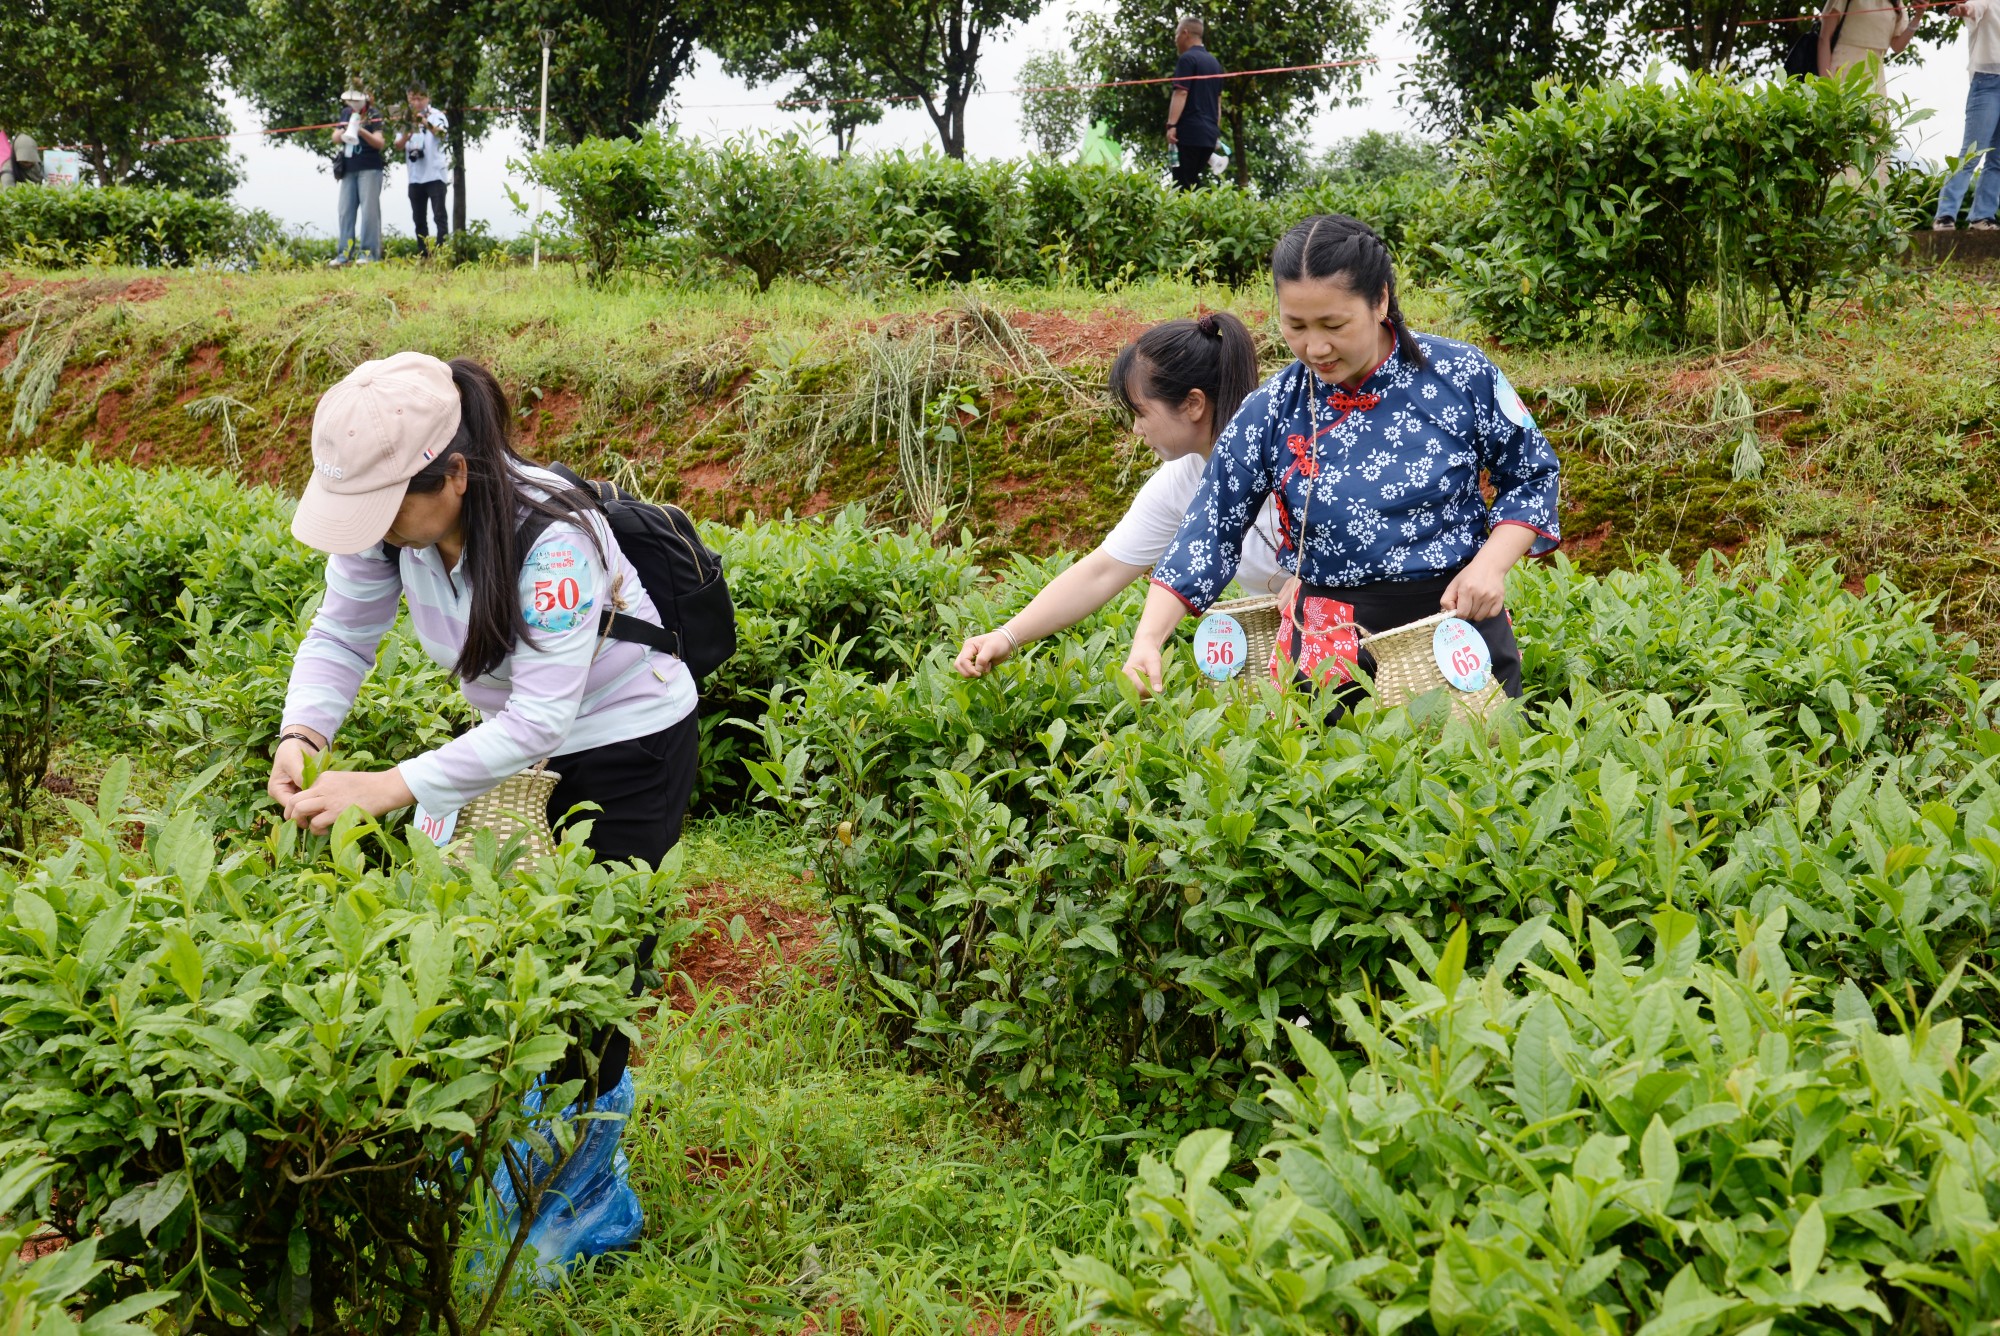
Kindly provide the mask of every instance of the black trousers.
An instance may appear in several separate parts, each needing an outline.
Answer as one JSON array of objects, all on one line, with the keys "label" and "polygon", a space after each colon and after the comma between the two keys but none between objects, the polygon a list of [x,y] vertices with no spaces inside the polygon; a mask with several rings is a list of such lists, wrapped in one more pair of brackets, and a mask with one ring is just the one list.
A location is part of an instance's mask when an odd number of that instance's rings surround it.
[{"label": "black trousers", "polygon": [[[1314,585],[1303,586],[1304,595],[1331,598],[1353,607],[1355,622],[1367,633],[1380,633],[1442,612],[1440,598],[1458,573],[1458,569],[1418,580],[1387,582],[1348,588]],[[1508,697],[1521,696],[1521,658],[1509,615],[1504,608],[1495,616],[1470,622],[1484,639],[1492,657],[1492,670]],[[1343,700],[1356,699],[1362,694],[1356,684],[1341,688]],[[1372,671],[1373,666],[1367,650],[1363,647],[1361,668]],[[1295,629],[1294,657],[1298,653]]]},{"label": "black trousers", "polygon": [[[586,842],[600,861],[639,859],[656,865],[678,841],[697,771],[700,734],[698,712],[691,712],[684,720],[652,735],[555,757],[549,764],[561,775],[548,804],[550,823],[560,829],[570,809],[582,802],[596,803],[599,810],[577,811],[573,820],[593,822]],[[630,1057],[630,1040],[616,1030],[590,1038],[586,1047],[600,1053],[597,1090],[609,1090],[622,1077]],[[559,1082],[586,1075],[582,1045],[567,1056],[554,1078]],[[656,937],[648,934],[640,943],[640,969],[649,966]],[[635,976],[634,996],[642,987]]]},{"label": "black trousers", "polygon": [[420,240],[426,238],[430,232],[427,210],[435,216],[437,244],[441,245],[448,239],[449,229],[446,203],[447,182],[440,180],[422,183],[411,183],[407,186],[415,233]]},{"label": "black trousers", "polygon": [[1191,147],[1182,144],[1178,149],[1178,160],[1172,169],[1172,177],[1177,189],[1190,190],[1200,187],[1207,175],[1214,146],[1201,146]]}]

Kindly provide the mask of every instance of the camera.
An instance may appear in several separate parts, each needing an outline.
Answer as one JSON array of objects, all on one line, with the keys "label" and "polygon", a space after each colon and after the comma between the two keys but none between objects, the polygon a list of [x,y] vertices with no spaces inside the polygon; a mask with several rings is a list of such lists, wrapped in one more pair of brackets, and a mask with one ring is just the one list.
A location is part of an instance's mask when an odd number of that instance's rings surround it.
[{"label": "camera", "polygon": [[425,157],[426,151],[424,148],[413,147],[406,149],[406,161],[413,164],[420,161]]}]

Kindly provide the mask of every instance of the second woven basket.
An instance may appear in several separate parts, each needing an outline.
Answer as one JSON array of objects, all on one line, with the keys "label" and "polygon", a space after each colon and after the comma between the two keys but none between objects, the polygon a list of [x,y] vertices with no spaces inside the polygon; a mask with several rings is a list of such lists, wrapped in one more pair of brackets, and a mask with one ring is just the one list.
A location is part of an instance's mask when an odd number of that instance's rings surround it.
[{"label": "second woven basket", "polygon": [[[1373,675],[1378,695],[1385,706],[1401,706],[1430,691],[1444,689],[1460,717],[1483,720],[1504,693],[1496,678],[1477,692],[1463,692],[1450,683],[1439,668],[1433,650],[1435,627],[1453,614],[1442,613],[1378,633],[1362,635],[1359,644],[1369,650],[1375,664]],[[1243,628],[1247,644],[1246,669],[1238,680],[1245,680],[1271,662],[1281,622],[1277,598],[1266,595],[1227,600],[1213,605],[1209,611],[1228,614]]]},{"label": "second woven basket", "polygon": [[1441,613],[1363,638],[1360,643],[1375,659],[1374,679],[1379,697],[1388,706],[1406,705],[1418,696],[1442,688],[1451,700],[1454,711],[1462,718],[1483,720],[1504,693],[1497,679],[1490,674],[1485,687],[1473,692],[1462,691],[1448,681],[1439,667],[1433,647],[1436,626],[1454,614]]}]

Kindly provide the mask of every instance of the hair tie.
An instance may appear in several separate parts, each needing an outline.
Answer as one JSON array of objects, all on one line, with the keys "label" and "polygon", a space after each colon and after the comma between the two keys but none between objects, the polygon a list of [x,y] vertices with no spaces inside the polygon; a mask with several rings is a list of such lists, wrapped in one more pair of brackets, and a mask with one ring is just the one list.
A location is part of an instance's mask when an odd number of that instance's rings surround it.
[{"label": "hair tie", "polygon": [[1211,337],[1220,337],[1220,327],[1218,317],[1212,312],[1208,312],[1201,315],[1196,322],[1197,327],[1200,332]]}]

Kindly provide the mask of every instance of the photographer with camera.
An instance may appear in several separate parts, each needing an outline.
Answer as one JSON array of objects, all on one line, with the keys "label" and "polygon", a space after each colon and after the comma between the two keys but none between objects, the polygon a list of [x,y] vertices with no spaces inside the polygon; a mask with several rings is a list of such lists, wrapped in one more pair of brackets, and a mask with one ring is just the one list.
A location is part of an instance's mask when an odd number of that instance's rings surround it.
[{"label": "photographer with camera", "polygon": [[341,94],[342,116],[332,135],[335,144],[334,175],[339,187],[337,251],[330,264],[339,268],[349,263],[370,263],[381,259],[380,196],[383,176],[385,139],[382,121],[368,94],[355,88]]},{"label": "photographer with camera", "polygon": [[446,190],[449,173],[443,137],[449,122],[443,113],[432,107],[426,86],[419,82],[411,82],[406,91],[410,115],[405,128],[395,141],[395,148],[404,154],[408,172],[408,192],[415,232],[426,257],[433,252],[426,207],[435,218],[436,230],[435,248],[442,249],[449,235],[446,206]]}]

